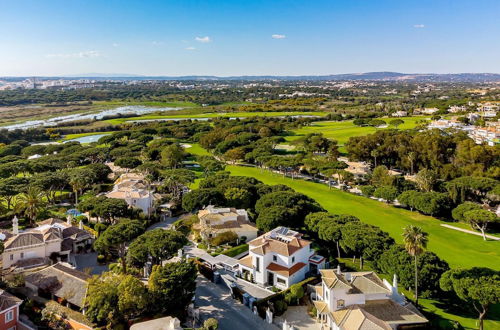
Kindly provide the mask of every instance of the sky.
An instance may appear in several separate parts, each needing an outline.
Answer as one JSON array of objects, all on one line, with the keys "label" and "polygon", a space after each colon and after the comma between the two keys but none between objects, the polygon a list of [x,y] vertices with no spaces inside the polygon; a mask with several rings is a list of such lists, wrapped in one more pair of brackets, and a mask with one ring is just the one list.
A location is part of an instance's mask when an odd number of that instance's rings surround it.
[{"label": "sky", "polygon": [[235,75],[319,75],[379,71],[392,71],[408,73],[440,73],[483,72],[500,73],[500,0],[363,0],[267,0],[209,0],[205,1],[183,0],[14,0],[0,0],[0,76],[48,76],[98,73],[103,74],[132,74],[157,76],[204,75],[230,76]]}]

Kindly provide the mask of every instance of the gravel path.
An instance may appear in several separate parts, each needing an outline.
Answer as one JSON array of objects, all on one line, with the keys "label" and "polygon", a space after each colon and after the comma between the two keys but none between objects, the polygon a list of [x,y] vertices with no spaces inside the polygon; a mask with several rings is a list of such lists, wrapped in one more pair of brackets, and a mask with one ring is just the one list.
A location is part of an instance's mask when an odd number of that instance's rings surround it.
[{"label": "gravel path", "polygon": [[[441,226],[448,228],[466,233],[477,235],[482,237],[482,235],[481,233],[470,230],[460,228],[445,224],[441,224]],[[486,238],[494,240],[500,240],[500,238],[495,236],[489,235],[487,233]]]}]

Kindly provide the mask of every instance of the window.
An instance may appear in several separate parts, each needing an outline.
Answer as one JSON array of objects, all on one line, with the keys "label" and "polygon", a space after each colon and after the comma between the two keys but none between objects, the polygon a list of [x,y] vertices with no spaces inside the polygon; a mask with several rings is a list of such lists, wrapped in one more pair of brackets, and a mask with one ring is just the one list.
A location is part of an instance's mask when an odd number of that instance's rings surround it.
[{"label": "window", "polygon": [[323,291],[326,293],[324,293],[325,295],[325,299],[328,300],[328,290]]},{"label": "window", "polygon": [[24,254],[22,251],[20,254],[20,258],[23,259],[24,258]]},{"label": "window", "polygon": [[256,266],[256,271],[259,272],[260,272],[260,258],[258,257],[254,258],[256,259],[256,264],[255,268]]},{"label": "window", "polygon": [[277,277],[277,283],[284,285],[286,285],[286,282],[283,278]]},{"label": "window", "polygon": [[12,321],[14,316],[14,314],[13,310],[8,310],[10,311],[6,312],[5,317],[5,321],[6,323]]},{"label": "window", "polygon": [[295,261],[295,257],[292,257],[292,263],[296,262]]},{"label": "window", "polygon": [[10,260],[12,261],[14,259],[14,255],[12,254],[10,254]]},{"label": "window", "polygon": [[337,299],[337,307],[340,308],[345,306],[345,301],[343,299],[339,299],[338,301]]},{"label": "window", "polygon": [[273,255],[273,261],[277,261],[277,256],[275,255]]}]

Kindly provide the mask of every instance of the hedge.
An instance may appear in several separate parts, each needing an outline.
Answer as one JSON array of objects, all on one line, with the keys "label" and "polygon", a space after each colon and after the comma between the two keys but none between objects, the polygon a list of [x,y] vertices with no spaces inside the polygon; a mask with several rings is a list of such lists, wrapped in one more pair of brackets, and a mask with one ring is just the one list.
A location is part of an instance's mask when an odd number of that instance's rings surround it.
[{"label": "hedge", "polygon": [[95,324],[89,321],[86,316],[79,312],[73,310],[67,307],[61,305],[54,301],[48,301],[45,306],[45,310],[49,311],[50,313],[55,314],[65,319],[70,318],[78,322],[91,327],[95,327]]},{"label": "hedge", "polygon": [[249,244],[243,244],[226,250],[221,253],[222,254],[223,254],[230,257],[234,257],[244,252],[248,251],[249,246],[247,245]]},{"label": "hedge", "polygon": [[[261,317],[261,318],[265,319],[266,311],[267,306],[268,308],[269,302],[274,302],[280,300],[284,300],[286,294],[290,291],[290,287],[287,289],[256,301],[255,304],[257,307],[258,312]],[[315,281],[319,278],[315,277],[310,277],[298,283],[296,283],[304,287],[305,286],[310,283]]]}]

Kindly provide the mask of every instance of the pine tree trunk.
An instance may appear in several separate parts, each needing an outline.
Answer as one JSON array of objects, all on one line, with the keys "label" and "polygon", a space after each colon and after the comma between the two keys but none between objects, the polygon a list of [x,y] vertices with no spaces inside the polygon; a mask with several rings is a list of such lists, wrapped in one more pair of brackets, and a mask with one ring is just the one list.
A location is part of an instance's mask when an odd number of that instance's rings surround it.
[{"label": "pine tree trunk", "polygon": [[340,253],[339,242],[338,241],[336,242],[337,250],[338,257],[340,260],[341,255],[340,257]]},{"label": "pine tree trunk", "polygon": [[415,302],[417,308],[418,306],[418,273],[417,260],[417,256],[415,253]]}]

